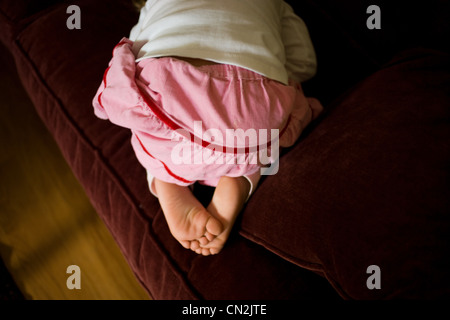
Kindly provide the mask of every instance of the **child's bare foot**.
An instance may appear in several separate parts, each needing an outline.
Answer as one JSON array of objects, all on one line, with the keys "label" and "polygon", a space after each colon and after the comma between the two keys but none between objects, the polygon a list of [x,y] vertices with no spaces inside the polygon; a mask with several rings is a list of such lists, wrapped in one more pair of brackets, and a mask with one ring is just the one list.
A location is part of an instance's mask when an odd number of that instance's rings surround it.
[{"label": "child's bare foot", "polygon": [[188,187],[179,186],[175,184],[167,183],[155,178],[154,182],[157,195],[167,222],[170,230],[175,239],[179,241],[186,249],[190,249],[197,252],[200,247],[207,245],[219,235],[223,234],[224,228],[220,221],[211,215],[195,197]]},{"label": "child's bare foot", "polygon": [[215,217],[221,222],[223,229],[217,236],[208,243],[199,247],[194,251],[200,254],[205,255],[216,254],[221,251],[227,240],[238,215],[242,209],[248,195],[250,189],[250,185],[247,179],[243,177],[234,178],[228,177],[222,177],[219,181],[214,193],[212,200],[207,209]]}]

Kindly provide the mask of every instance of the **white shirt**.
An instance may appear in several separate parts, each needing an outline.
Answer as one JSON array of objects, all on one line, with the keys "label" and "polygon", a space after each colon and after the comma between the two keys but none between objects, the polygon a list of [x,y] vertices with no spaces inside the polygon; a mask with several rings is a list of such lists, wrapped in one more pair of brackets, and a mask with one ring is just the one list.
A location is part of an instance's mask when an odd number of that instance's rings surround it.
[{"label": "white shirt", "polygon": [[142,9],[138,22],[131,31],[129,38],[134,41],[133,50],[137,61],[147,58],[167,56],[175,56],[202,59],[224,64],[230,64],[248,69],[285,84],[291,79],[302,82],[312,77],[316,71],[316,55],[306,26],[302,19],[296,15],[291,7],[282,0],[148,0]]}]

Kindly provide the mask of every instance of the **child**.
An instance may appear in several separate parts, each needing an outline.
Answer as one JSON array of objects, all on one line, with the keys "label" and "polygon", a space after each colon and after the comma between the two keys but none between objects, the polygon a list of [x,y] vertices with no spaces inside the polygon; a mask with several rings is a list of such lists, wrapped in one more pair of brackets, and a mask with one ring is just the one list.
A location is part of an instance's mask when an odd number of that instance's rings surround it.
[{"label": "child", "polygon": [[[116,124],[131,129],[133,147],[139,161],[147,170],[150,191],[158,198],[172,235],[186,248],[203,255],[218,254],[225,244],[238,214],[258,184],[262,167],[276,163],[278,153],[272,149],[273,145],[288,147],[293,145],[306,125],[321,112],[322,106],[316,99],[304,97],[300,83],[314,76],[316,69],[316,57],[306,26],[287,3],[281,0],[148,0],[141,9],[138,22],[131,31],[129,39],[125,38],[115,47],[112,58],[93,102],[95,114]],[[191,186],[196,182],[215,187],[211,202],[205,209],[192,193]],[[265,149],[267,160],[262,161],[260,152]]]}]

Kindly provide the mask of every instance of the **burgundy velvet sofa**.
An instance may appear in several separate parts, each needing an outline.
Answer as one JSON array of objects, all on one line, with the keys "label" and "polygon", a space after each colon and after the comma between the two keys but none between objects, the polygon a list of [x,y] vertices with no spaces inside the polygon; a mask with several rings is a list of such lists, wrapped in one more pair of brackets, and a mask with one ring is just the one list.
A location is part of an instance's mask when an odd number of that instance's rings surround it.
[{"label": "burgundy velvet sofa", "polygon": [[[139,15],[129,0],[42,0],[1,0],[0,5],[0,37],[14,57],[19,75],[38,113],[53,136],[98,213],[113,236],[140,283],[153,299],[429,299],[450,297],[450,99],[449,1],[430,0],[420,5],[405,1],[325,0],[303,0],[289,1],[308,26],[317,52],[319,68],[316,77],[304,84],[305,94],[321,99],[326,111],[305,133],[295,146],[283,152],[278,173],[264,178],[243,211],[224,250],[216,256],[202,257],[184,249],[172,238],[157,200],[149,194],[144,170],[138,163],[131,148],[129,131],[94,117],[91,102],[116,43],[129,32]],[[74,4],[81,8],[81,29],[67,29],[68,6]],[[366,9],[374,3],[381,9],[381,29],[367,29],[366,22],[370,15]],[[196,194],[205,202],[211,194],[211,188],[197,187]]]}]

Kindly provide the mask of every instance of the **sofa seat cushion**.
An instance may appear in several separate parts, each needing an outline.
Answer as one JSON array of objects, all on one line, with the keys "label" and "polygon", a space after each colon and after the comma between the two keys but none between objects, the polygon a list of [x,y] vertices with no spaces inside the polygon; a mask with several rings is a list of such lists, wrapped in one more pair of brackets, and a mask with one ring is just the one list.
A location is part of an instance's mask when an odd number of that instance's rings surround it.
[{"label": "sofa seat cushion", "polygon": [[[283,155],[279,174],[265,178],[243,212],[225,249],[217,256],[201,257],[182,248],[171,236],[157,200],[149,194],[144,171],[133,154],[128,131],[96,118],[92,111],[91,102],[116,43],[129,32],[137,17],[128,0],[104,1],[77,0],[69,3],[79,5],[82,11],[81,30],[67,30],[66,25],[68,1],[61,1],[30,17],[15,30],[14,37],[8,39],[23,83],[43,120],[56,140],[64,156],[115,239],[137,277],[155,299],[262,299],[335,298],[336,294],[319,274],[327,278],[343,297],[368,298],[418,295],[421,287],[427,296],[438,295],[440,289],[445,293],[448,265],[440,257],[449,249],[444,237],[448,232],[448,203],[443,194],[448,193],[448,171],[442,166],[448,162],[448,115],[445,107],[448,103],[448,56],[425,51],[400,57],[356,87],[333,105],[329,112],[298,144]],[[332,101],[340,93],[379,67],[366,57],[350,37],[343,37],[338,21],[325,19],[328,13],[307,0],[298,2],[308,8],[308,24],[316,42],[321,61],[318,76],[308,84],[308,92],[317,92],[323,101]],[[367,265],[380,265],[382,273],[382,290],[367,290]],[[412,276],[418,279],[407,287]]]},{"label": "sofa seat cushion", "polygon": [[[361,299],[402,297],[409,298],[448,296],[450,292],[450,261],[447,256],[450,251],[450,183],[449,174],[450,152],[450,55],[432,50],[418,49],[401,53],[383,68],[352,89],[332,106],[319,124],[282,158],[277,176],[268,176],[262,183],[250,202],[243,218],[241,234],[294,263],[323,274],[344,297]],[[373,264],[381,269],[381,290],[369,290],[366,283],[370,275],[366,271]]]},{"label": "sofa seat cushion", "polygon": [[126,35],[137,20],[138,14],[129,4],[129,0],[105,1],[78,0],[72,3],[80,6],[82,14],[81,30],[66,29],[67,3],[56,5],[38,15],[17,34],[10,47],[15,59],[22,82],[35,106],[38,113],[55,139],[69,165],[84,188],[93,205],[113,236],[138,280],[154,299],[293,299],[306,298],[337,299],[338,295],[324,278],[285,260],[234,232],[221,255],[203,257],[185,249],[171,236],[157,199],[150,194],[147,184],[145,171],[137,160],[130,143],[131,134],[128,130],[96,118],[93,111],[92,101],[112,54],[112,49],[122,37]]},{"label": "sofa seat cushion", "polygon": [[8,42],[12,40],[16,34],[36,17],[43,14],[45,11],[50,10],[56,4],[63,2],[63,0],[44,0],[40,1],[30,0],[24,0],[20,1],[4,1],[0,2],[0,21],[2,25],[2,31],[0,34],[0,40],[4,42]]}]

